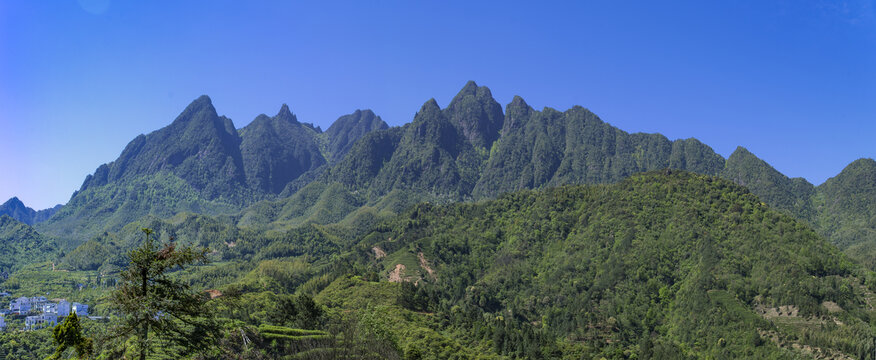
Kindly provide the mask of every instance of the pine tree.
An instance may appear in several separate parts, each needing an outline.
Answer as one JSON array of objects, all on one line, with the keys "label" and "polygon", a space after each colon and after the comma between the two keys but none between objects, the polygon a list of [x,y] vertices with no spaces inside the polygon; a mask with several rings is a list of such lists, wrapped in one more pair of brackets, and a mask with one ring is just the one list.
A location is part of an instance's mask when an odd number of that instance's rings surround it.
[{"label": "pine tree", "polygon": [[112,330],[113,337],[126,340],[136,336],[136,345],[140,359],[145,359],[152,349],[158,348],[165,353],[184,355],[209,349],[218,335],[218,329],[206,308],[207,294],[194,291],[177,277],[171,276],[170,272],[177,270],[185,270],[186,265],[205,262],[207,249],[196,249],[192,247],[177,247],[175,243],[159,244],[153,239],[152,230],[144,228],[145,242],[139,247],[129,252],[130,264],[120,275],[120,284],[110,296],[110,309],[121,317],[121,323]]},{"label": "pine tree", "polygon": [[93,350],[93,343],[92,339],[83,336],[81,325],[77,316],[75,313],[71,313],[62,323],[57,325],[53,330],[53,334],[54,342],[57,346],[55,353],[48,359],[60,359],[64,352],[70,348],[74,348],[79,359],[86,359],[91,357]]}]

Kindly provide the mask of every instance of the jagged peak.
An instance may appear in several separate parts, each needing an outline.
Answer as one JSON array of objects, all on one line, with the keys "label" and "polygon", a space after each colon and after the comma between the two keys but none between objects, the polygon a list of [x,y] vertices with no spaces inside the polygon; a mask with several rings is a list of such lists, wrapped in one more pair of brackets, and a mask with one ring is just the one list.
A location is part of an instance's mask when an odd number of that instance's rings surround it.
[{"label": "jagged peak", "polygon": [[182,111],[174,121],[174,123],[182,121],[187,121],[194,118],[205,118],[214,119],[218,117],[215,109],[209,96],[205,95],[202,95],[187,105],[186,109]]},{"label": "jagged peak", "polygon": [[754,156],[754,154],[752,153],[746,148],[740,145],[741,146],[738,146],[730,156],[730,158],[741,156]]},{"label": "jagged peak", "polygon": [[475,81],[471,80],[470,79],[458,93],[456,96],[457,98],[462,96],[469,95],[476,95],[478,90],[478,86]]},{"label": "jagged peak", "polygon": [[207,95],[201,95],[196,99],[192,102],[190,106],[193,105],[208,106],[212,106],[212,102],[211,98]]},{"label": "jagged peak", "polygon": [[430,113],[441,110],[437,102],[434,98],[430,98],[429,100],[424,103],[419,111],[418,110],[418,115],[421,114],[425,114]]},{"label": "jagged peak", "polygon": [[512,108],[531,108],[520,95],[515,95],[512,100],[507,107]]},{"label": "jagged peak", "polygon": [[298,123],[297,118],[291,111],[288,106],[286,103],[282,104],[280,109],[275,118],[282,120],[285,120],[294,123]]},{"label": "jagged peak", "polygon": [[489,88],[485,86],[479,86],[473,81],[468,81],[462,89],[458,93],[453,99],[448,107],[452,107],[456,103],[460,101],[464,98],[468,96],[473,96],[481,100],[495,101],[492,96],[491,92]]},{"label": "jagged peak", "polygon": [[19,205],[24,206],[23,202],[16,196],[13,196],[13,197],[6,201],[3,205],[15,204]]},{"label": "jagged peak", "polygon": [[505,110],[506,117],[514,117],[525,116],[534,111],[523,99],[521,96],[515,95],[511,102],[506,106],[506,112]]}]

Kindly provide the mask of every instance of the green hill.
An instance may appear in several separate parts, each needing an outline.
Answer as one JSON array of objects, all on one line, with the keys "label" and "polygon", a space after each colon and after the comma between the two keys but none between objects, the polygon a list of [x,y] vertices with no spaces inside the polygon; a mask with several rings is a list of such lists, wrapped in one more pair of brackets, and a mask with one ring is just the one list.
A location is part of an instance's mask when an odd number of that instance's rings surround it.
[{"label": "green hill", "polygon": [[[615,185],[576,186],[512,193],[484,203],[441,206],[421,205],[379,226],[357,247],[360,261],[371,262],[378,247],[391,258],[411,257],[404,269],[422,279],[407,300],[408,308],[434,310],[443,320],[443,332],[456,334],[464,344],[488,346],[498,353],[517,357],[700,358],[801,358],[821,353],[856,357],[872,351],[872,283],[834,247],[805,224],[767,206],[744,188],[725,180],[685,172],[665,171],[633,176]],[[379,263],[385,276],[397,268],[396,261]]]},{"label": "green hill", "polygon": [[6,215],[0,215],[0,271],[12,272],[26,265],[47,260],[53,260],[58,254],[58,249],[54,239],[43,235],[39,233],[30,226],[14,219]]}]

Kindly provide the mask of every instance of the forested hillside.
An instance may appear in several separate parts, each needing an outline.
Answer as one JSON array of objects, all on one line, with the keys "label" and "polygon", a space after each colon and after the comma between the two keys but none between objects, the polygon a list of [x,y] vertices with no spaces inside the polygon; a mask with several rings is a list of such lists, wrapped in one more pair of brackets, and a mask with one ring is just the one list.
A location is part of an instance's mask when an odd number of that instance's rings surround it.
[{"label": "forested hillside", "polygon": [[6,272],[7,275],[17,270],[26,265],[55,258],[57,255],[57,247],[55,240],[40,234],[27,224],[18,221],[6,215],[0,215],[0,272]]},{"label": "forested hillside", "polygon": [[726,358],[793,358],[820,353],[859,358],[871,350],[872,280],[807,225],[767,206],[744,188],[718,178],[675,171],[663,171],[634,176],[613,186],[567,186],[535,192],[525,191],[506,195],[485,203],[442,206],[420,205],[383,224],[364,238],[357,250],[361,262],[372,262],[387,277],[403,263],[401,277],[420,284],[402,299],[408,309],[436,311],[465,344],[486,345],[499,354],[529,358],[549,357]]},{"label": "forested hillside", "polygon": [[[432,359],[474,356],[524,358],[857,358],[872,351],[874,332],[869,323],[874,313],[874,275],[851,261],[805,223],[767,205],[743,187],[723,179],[681,171],[663,170],[637,175],[611,185],[571,186],[514,192],[486,202],[433,205],[425,203],[358,229],[348,224],[303,225],[286,230],[236,226],[234,217],[214,218],[185,213],[167,220],[154,218],[96,238],[66,256],[62,266],[74,270],[99,270],[104,274],[126,265],[122,254],[140,244],[139,226],[153,228],[162,240],[210,247],[215,263],[186,276],[195,284],[227,294],[213,302],[227,317],[255,326],[301,326],[301,318],[278,319],[266,311],[288,294],[311,295],[326,316],[305,328],[351,337],[393,356],[415,354]],[[343,324],[356,334],[342,333],[337,324]],[[263,344],[268,352],[286,350]]]}]

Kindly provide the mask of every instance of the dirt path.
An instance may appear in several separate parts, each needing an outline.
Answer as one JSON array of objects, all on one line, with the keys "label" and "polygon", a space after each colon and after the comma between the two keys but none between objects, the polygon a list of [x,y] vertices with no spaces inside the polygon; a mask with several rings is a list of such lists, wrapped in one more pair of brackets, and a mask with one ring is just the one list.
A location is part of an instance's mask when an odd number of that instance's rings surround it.
[{"label": "dirt path", "polygon": [[418,255],[419,261],[421,267],[426,270],[426,271],[432,279],[436,278],[434,270],[429,266],[427,261],[423,253],[419,251]]},{"label": "dirt path", "polygon": [[389,281],[392,282],[399,282],[403,281],[403,273],[406,267],[402,264],[396,264],[395,269],[389,273]]}]

